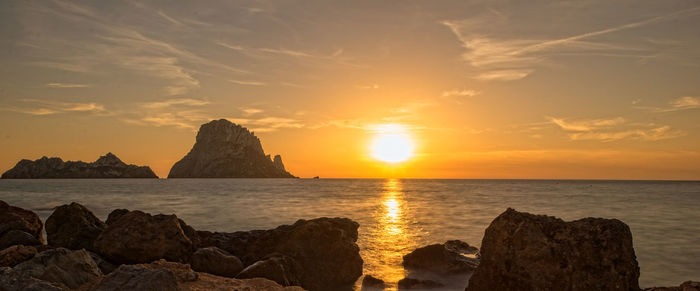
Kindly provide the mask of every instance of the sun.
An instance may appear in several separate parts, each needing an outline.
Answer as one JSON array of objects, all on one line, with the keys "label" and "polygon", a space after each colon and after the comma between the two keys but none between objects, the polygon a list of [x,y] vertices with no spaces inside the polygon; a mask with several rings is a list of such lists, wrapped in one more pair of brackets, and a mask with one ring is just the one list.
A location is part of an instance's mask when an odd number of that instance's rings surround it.
[{"label": "sun", "polygon": [[371,145],[370,151],[373,158],[388,163],[396,163],[403,162],[411,158],[413,155],[414,148],[413,143],[403,126],[394,124],[384,124],[376,127],[376,136]]}]

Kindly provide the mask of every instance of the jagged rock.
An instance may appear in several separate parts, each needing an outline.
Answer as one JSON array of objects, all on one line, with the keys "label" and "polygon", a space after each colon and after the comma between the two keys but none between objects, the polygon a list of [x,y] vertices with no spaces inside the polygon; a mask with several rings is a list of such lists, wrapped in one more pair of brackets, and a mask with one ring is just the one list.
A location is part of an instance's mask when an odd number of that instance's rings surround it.
[{"label": "jagged rock", "polygon": [[92,259],[87,251],[83,250],[72,251],[64,248],[56,248],[39,253],[29,260],[21,263],[15,266],[12,271],[41,280],[58,284],[73,289],[94,280],[102,275],[100,270]]},{"label": "jagged rock", "polygon": [[31,246],[15,245],[4,249],[0,253],[0,266],[5,267],[12,267],[20,263],[30,259],[34,256],[37,252],[36,248]]},{"label": "jagged rock", "polygon": [[94,242],[97,237],[106,227],[106,224],[100,220],[89,210],[86,207],[74,202],[68,205],[63,205],[59,207],[47,218],[45,226],[47,235],[48,244],[58,247],[62,247],[70,249],[81,249],[94,250]]},{"label": "jagged rock", "polygon": [[302,287],[309,290],[332,290],[344,286],[353,284],[362,273],[362,259],[359,254],[359,249],[356,243],[358,236],[357,230],[359,226],[356,222],[346,218],[320,218],[311,220],[300,220],[292,225],[285,225],[269,230],[257,230],[245,232],[225,233],[214,233],[202,231],[197,232],[200,237],[202,246],[215,246],[227,251],[242,260],[244,265],[248,266],[258,261],[266,259],[269,255],[278,254],[286,256],[294,260],[300,267],[295,275],[300,279]]},{"label": "jagged rock", "polygon": [[110,261],[117,263],[145,263],[162,258],[172,261],[184,261],[194,250],[192,242],[183,231],[180,221],[175,215],[152,215],[139,211],[130,211],[109,225],[96,239],[94,245],[98,253]]},{"label": "jagged rock", "polygon": [[109,214],[107,220],[104,222],[108,225],[112,225],[111,224],[116,221],[122,216],[127,213],[129,213],[129,210],[125,209],[115,209]]},{"label": "jagged rock", "polygon": [[362,281],[362,286],[361,284],[362,289],[383,289],[387,287],[384,281],[380,279],[374,277],[370,275],[365,275]]},{"label": "jagged rock", "polygon": [[632,237],[629,227],[617,219],[587,218],[569,222],[553,217],[518,212],[510,208],[494,219],[486,230],[481,247],[481,259],[480,264],[470,279],[467,290],[638,290],[639,269],[632,244]]},{"label": "jagged rock", "polygon": [[209,247],[205,248],[201,248],[194,252],[191,258],[191,263],[192,269],[199,272],[203,272],[226,277],[235,277],[243,268],[242,262],[236,257],[216,247]]},{"label": "jagged rock", "polygon": [[[196,142],[190,152],[171,168],[168,178],[293,178],[294,176],[282,169],[265,154],[259,139],[245,128],[227,120],[223,119],[212,121],[201,126],[196,138]],[[280,156],[278,164],[283,167]]]},{"label": "jagged rock", "polygon": [[281,171],[286,171],[285,167],[282,161],[282,159],[280,155],[275,155],[273,161],[274,166]]},{"label": "jagged rock", "polygon": [[303,285],[299,276],[301,273],[301,267],[291,258],[280,255],[275,255],[268,258],[256,262],[242,270],[236,277],[241,279],[254,278],[264,278],[269,279],[283,286],[298,286]]},{"label": "jagged rock", "polygon": [[56,284],[37,279],[25,274],[15,271],[11,268],[7,267],[0,267],[0,290],[7,291],[64,291],[64,288]]},{"label": "jagged rock", "polygon": [[692,281],[686,281],[679,286],[677,287],[655,287],[643,289],[646,291],[700,291],[700,282]]},{"label": "jagged rock", "polygon": [[426,270],[438,273],[451,274],[469,272],[473,271],[479,264],[478,259],[465,256],[464,254],[475,254],[479,251],[474,247],[470,246],[466,243],[458,240],[453,240],[442,244],[435,244],[417,249],[403,257],[403,264],[405,268],[411,269],[419,269]]},{"label": "jagged rock", "polygon": [[15,245],[40,245],[43,243],[30,234],[26,232],[18,230],[11,230],[0,236],[0,248],[4,249],[5,248]]},{"label": "jagged rock", "polygon": [[238,290],[297,291],[304,290],[297,287],[282,287],[271,281],[260,278],[243,280],[221,277],[204,273],[194,272],[188,265],[160,260],[150,264],[132,265],[123,265],[109,275],[98,281],[90,290],[97,291],[115,291],[119,290],[142,291],[176,290],[187,291],[212,290],[210,291],[227,290],[231,291]]},{"label": "jagged rock", "polygon": [[398,285],[399,289],[428,289],[441,288],[445,286],[445,285],[439,282],[431,280],[427,280],[411,278],[404,278],[398,281]]},{"label": "jagged rock", "polygon": [[36,244],[22,234],[17,232],[7,233],[15,230],[27,233],[41,244],[43,241],[42,229],[43,231],[43,224],[38,215],[31,211],[9,205],[3,201],[0,201],[0,249],[3,249],[15,244]]},{"label": "jagged rock", "polygon": [[108,153],[94,162],[88,163],[80,161],[69,161],[65,162],[61,159],[56,157],[51,158],[43,157],[34,161],[24,159],[20,161],[11,169],[2,174],[2,179],[27,179],[50,178],[157,178],[154,172],[147,166],[128,165],[123,162],[112,153]]}]

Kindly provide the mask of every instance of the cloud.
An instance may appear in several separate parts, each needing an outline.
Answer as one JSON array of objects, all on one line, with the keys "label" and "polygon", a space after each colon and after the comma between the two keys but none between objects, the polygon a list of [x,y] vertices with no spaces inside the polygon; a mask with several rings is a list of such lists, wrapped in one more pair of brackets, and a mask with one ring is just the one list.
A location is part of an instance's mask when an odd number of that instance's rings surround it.
[{"label": "cloud", "polygon": [[480,93],[474,90],[468,90],[464,89],[460,90],[458,89],[454,89],[456,90],[452,90],[444,91],[442,93],[442,97],[471,97],[475,96],[479,94]]},{"label": "cloud", "polygon": [[22,113],[32,115],[48,115],[73,112],[83,112],[105,114],[109,113],[105,110],[104,106],[93,102],[83,103],[63,102],[43,100],[33,99],[22,99],[20,101],[34,105],[30,107],[26,106],[4,106],[3,110]]},{"label": "cloud", "polygon": [[[696,109],[700,108],[700,97],[684,96],[685,97],[680,97],[670,101],[667,106],[660,107],[646,106],[637,106],[634,108],[656,112],[672,112],[685,110]],[[633,104],[638,104],[637,102]]]},{"label": "cloud", "polygon": [[229,80],[229,82],[236,84],[242,85],[257,86],[265,86],[266,84],[267,83],[257,81],[253,81],[235,80]]},{"label": "cloud", "polygon": [[178,99],[171,99],[162,101],[146,103],[143,104],[142,107],[155,109],[156,108],[161,108],[168,107],[176,105],[193,106],[201,106],[210,104],[210,102],[206,100],[195,99],[187,98],[182,98]]},{"label": "cloud", "polygon": [[510,25],[502,14],[495,13],[469,19],[455,21],[449,20],[441,22],[456,36],[465,50],[462,56],[463,60],[480,71],[475,78],[481,80],[494,80],[509,81],[522,79],[534,72],[535,68],[549,59],[553,55],[565,53],[598,55],[649,58],[648,54],[640,54],[643,50],[600,42],[587,41],[591,38],[637,28],[656,23],[694,15],[700,12],[700,7],[695,7],[639,21],[562,38],[545,40],[534,38],[504,38],[502,34],[488,33],[489,29]]},{"label": "cloud", "polygon": [[652,141],[675,138],[686,135],[685,131],[673,129],[668,125],[660,126],[653,124],[642,125],[638,124],[628,124],[624,118],[620,117],[608,119],[590,119],[570,121],[562,118],[557,118],[549,117],[550,122],[556,125],[566,132],[568,136],[571,140],[595,140],[607,142],[631,138]]},{"label": "cloud", "polygon": [[258,114],[264,112],[264,110],[256,108],[247,108],[243,107],[245,108],[240,108],[240,109],[246,117],[247,116]]},{"label": "cloud", "polygon": [[65,83],[49,83],[45,84],[46,87],[55,88],[83,88],[90,87],[90,85],[85,84]]}]

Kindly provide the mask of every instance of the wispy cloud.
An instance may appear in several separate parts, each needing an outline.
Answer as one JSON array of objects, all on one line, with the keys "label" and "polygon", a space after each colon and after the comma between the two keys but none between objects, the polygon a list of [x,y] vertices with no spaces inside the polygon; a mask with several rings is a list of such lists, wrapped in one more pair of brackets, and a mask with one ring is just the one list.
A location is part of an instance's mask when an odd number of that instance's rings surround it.
[{"label": "wispy cloud", "polygon": [[257,86],[263,86],[268,85],[264,82],[256,81],[236,80],[229,80],[229,82],[240,85]]},{"label": "wispy cloud", "polygon": [[595,119],[569,120],[562,118],[557,118],[549,117],[550,122],[556,125],[566,132],[568,136],[571,140],[595,140],[607,142],[631,138],[652,141],[675,138],[687,135],[684,131],[674,129],[666,125],[660,126],[653,124],[637,124],[627,123],[626,119],[619,117],[608,119]]},{"label": "wispy cloud", "polygon": [[89,87],[91,86],[86,84],[66,83],[49,83],[45,84],[46,87],[55,88],[84,88]]},{"label": "wispy cloud", "polygon": [[[453,32],[466,50],[462,55],[463,60],[480,70],[476,78],[482,80],[496,80],[509,81],[522,79],[531,74],[537,66],[553,55],[567,52],[578,54],[606,54],[610,56],[636,56],[642,58],[648,58],[649,54],[640,49],[600,42],[593,42],[587,40],[595,37],[637,28],[661,22],[698,14],[700,7],[695,7],[639,21],[562,38],[545,40],[538,39],[506,38],[483,32],[490,27],[496,26],[503,22],[504,15],[496,13],[475,18],[456,21],[446,21],[440,22]],[[613,52],[626,52],[623,54],[617,54]]]},{"label": "wispy cloud", "polygon": [[442,93],[442,97],[471,97],[475,96],[479,94],[480,93],[474,90],[460,89],[454,89],[456,90],[452,90],[444,91]]},{"label": "wispy cloud", "polygon": [[[684,96],[670,101],[667,106],[656,107],[652,106],[635,106],[635,108],[644,110],[648,110],[654,112],[669,112],[680,111],[685,110],[696,109],[700,108],[700,97]],[[638,104],[637,102],[633,104]]]},{"label": "wispy cloud", "polygon": [[195,106],[201,106],[210,104],[210,102],[206,100],[198,99],[184,98],[177,99],[172,99],[161,101],[145,103],[141,107],[155,109],[168,107],[176,105]]},{"label": "wispy cloud", "polygon": [[262,109],[256,108],[252,108],[244,107],[239,109],[242,111],[243,115],[247,116],[259,114],[264,112],[264,110]]},{"label": "wispy cloud", "polygon": [[22,113],[32,115],[48,115],[73,112],[82,112],[108,114],[103,105],[92,102],[83,103],[77,102],[63,102],[34,99],[21,99],[20,101],[29,105],[17,106],[3,106],[3,110]]}]

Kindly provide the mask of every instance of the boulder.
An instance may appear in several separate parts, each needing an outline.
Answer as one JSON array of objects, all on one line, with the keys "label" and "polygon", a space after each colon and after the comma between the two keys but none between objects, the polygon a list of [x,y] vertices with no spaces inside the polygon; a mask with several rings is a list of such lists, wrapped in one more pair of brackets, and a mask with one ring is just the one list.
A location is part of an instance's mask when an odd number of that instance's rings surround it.
[{"label": "boulder", "polygon": [[300,266],[295,277],[299,278],[302,287],[309,290],[332,290],[343,286],[352,285],[362,274],[362,268],[363,262],[356,243],[358,236],[357,230],[359,226],[356,222],[346,218],[320,218],[311,220],[300,220],[292,225],[285,225],[269,230],[257,230],[244,232],[226,233],[214,233],[198,231],[202,246],[215,246],[237,256],[247,266],[276,254],[283,255],[290,258]]},{"label": "boulder", "polygon": [[225,119],[211,121],[201,126],[197,134],[195,144],[187,155],[173,165],[167,178],[294,178],[294,176],[285,170],[280,156],[277,156],[273,162],[264,152],[259,138],[242,126],[233,123]]},{"label": "boulder", "polygon": [[217,276],[205,273],[194,272],[189,266],[184,264],[160,260],[149,264],[131,265],[123,265],[109,275],[97,281],[90,291],[107,291],[126,290],[135,291],[146,290],[151,291],[166,290],[197,291],[204,290],[213,291],[226,290],[230,291],[239,290],[293,291],[304,291],[298,287],[283,287],[267,279],[259,278],[242,280]]},{"label": "boulder", "polygon": [[0,290],[7,291],[64,291],[64,288],[56,284],[37,279],[22,273],[14,271],[12,268],[6,267],[0,267]]},{"label": "boulder", "polygon": [[194,252],[191,257],[190,264],[195,271],[208,273],[226,277],[235,277],[243,268],[242,262],[236,257],[216,247],[208,247],[206,248],[201,248]]},{"label": "boulder", "polygon": [[275,255],[268,258],[256,262],[242,270],[236,277],[241,279],[256,278],[265,278],[274,281],[283,286],[298,286],[302,285],[299,275],[302,274],[300,265],[292,259],[288,257],[280,255]]},{"label": "boulder", "polygon": [[[0,237],[1,237],[10,231],[15,230],[26,232],[43,244],[43,235],[42,237],[43,224],[38,215],[31,211],[9,205],[3,201],[0,201]],[[5,248],[8,246],[0,246],[0,250]]]},{"label": "boulder", "polygon": [[465,255],[475,255],[479,251],[474,247],[470,246],[466,243],[458,240],[454,240],[441,244],[435,244],[417,249],[403,257],[403,266],[408,269],[418,269],[445,274],[451,274],[471,272],[478,266],[479,260]]},{"label": "boulder", "polygon": [[110,262],[109,262],[104,259],[98,254],[94,252],[90,251],[88,251],[91,257],[103,274],[108,274],[115,270],[118,267],[116,266]]},{"label": "boulder", "polygon": [[485,232],[481,247],[481,261],[470,280],[466,290],[633,290],[639,290],[638,280],[639,270],[632,244],[632,237],[629,227],[617,219],[587,218],[569,222],[553,217],[523,213],[509,208],[490,223]]},{"label": "boulder", "polygon": [[34,179],[57,178],[157,178],[154,172],[147,166],[128,165],[123,162],[112,153],[108,153],[98,158],[95,162],[87,163],[80,161],[69,161],[65,162],[61,159],[56,157],[50,158],[45,156],[39,159],[33,161],[25,159],[21,160],[11,169],[2,174],[2,179]]},{"label": "boulder", "polygon": [[116,209],[109,213],[107,220],[104,222],[108,225],[110,225],[114,222],[118,220],[119,218],[125,214],[130,212],[129,210],[125,209]]},{"label": "boulder", "polygon": [[29,260],[16,265],[13,269],[13,271],[41,280],[54,283],[71,289],[75,289],[84,284],[94,280],[102,275],[100,270],[87,251],[83,250],[76,250],[74,251],[63,248],[56,248],[39,253]]},{"label": "boulder", "polygon": [[370,275],[365,275],[362,281],[362,283],[361,287],[363,290],[366,289],[383,289],[387,287],[387,286],[383,280],[374,277]]},{"label": "boulder", "polygon": [[404,278],[400,280],[399,279],[398,284],[399,290],[406,289],[432,289],[445,287],[445,285],[437,281],[411,278]]},{"label": "boulder", "polygon": [[700,291],[700,282],[692,281],[685,281],[687,282],[683,282],[680,286],[674,287],[655,287],[643,289],[646,291]]},{"label": "boulder", "polygon": [[45,225],[47,236],[47,241],[49,245],[71,249],[75,250],[80,249],[94,250],[94,242],[101,232],[106,228],[106,224],[99,220],[88,208],[74,202],[68,205],[63,205],[55,209],[53,213],[47,218]]},{"label": "boulder", "polygon": [[110,224],[96,239],[94,245],[98,253],[109,261],[122,264],[129,263],[145,263],[160,259],[166,259],[172,261],[185,261],[194,250],[192,242],[183,231],[179,219],[174,215],[152,215],[139,211],[132,211],[122,215],[119,219]]},{"label": "boulder", "polygon": [[18,264],[25,261],[30,259],[37,254],[37,248],[30,246],[19,245],[15,245],[0,251],[0,267],[13,267]]},{"label": "boulder", "polygon": [[26,232],[19,230],[11,230],[6,232],[0,236],[0,250],[14,245],[40,245],[43,243],[34,236]]}]

